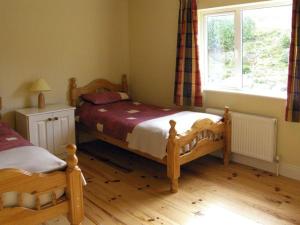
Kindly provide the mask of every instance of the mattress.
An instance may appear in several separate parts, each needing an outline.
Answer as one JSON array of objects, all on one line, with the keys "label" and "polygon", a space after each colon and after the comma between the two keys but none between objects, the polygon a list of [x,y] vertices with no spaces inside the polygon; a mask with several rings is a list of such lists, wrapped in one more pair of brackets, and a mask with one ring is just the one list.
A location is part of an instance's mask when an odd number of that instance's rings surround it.
[{"label": "mattress", "polygon": [[192,126],[196,120],[208,118],[215,122],[221,121],[222,117],[210,114],[197,112],[175,110],[175,109],[159,107],[131,101],[121,101],[105,105],[95,105],[86,102],[76,110],[76,116],[77,122],[81,123],[91,129],[100,132],[128,143],[129,148],[138,150],[159,159],[163,159],[166,155],[166,146],[170,128],[169,121],[174,120],[177,122],[176,129],[178,133],[183,133],[192,127]]},{"label": "mattress", "polygon": [[[18,194],[15,192],[8,192],[3,194],[2,195],[2,199],[4,208],[15,207],[19,206],[18,205]],[[36,203],[36,197],[28,193],[24,193],[23,196],[23,207],[30,209],[35,209]],[[39,196],[40,200],[40,206],[42,207],[47,204],[52,202],[52,194],[48,193],[46,193]],[[64,194],[64,189],[59,189],[55,191],[56,199],[57,199],[61,198]]]}]

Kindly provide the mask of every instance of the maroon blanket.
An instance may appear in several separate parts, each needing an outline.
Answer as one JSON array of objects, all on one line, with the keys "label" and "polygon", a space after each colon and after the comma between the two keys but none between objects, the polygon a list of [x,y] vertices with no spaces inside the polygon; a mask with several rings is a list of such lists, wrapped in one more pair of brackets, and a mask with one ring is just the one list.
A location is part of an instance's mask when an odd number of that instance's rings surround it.
[{"label": "maroon blanket", "polygon": [[17,147],[26,146],[32,146],[32,144],[30,142],[26,140],[19,134],[12,129],[5,123],[0,122],[0,151],[2,151]]},{"label": "maroon blanket", "polygon": [[126,141],[127,134],[132,132],[135,126],[140,123],[148,120],[157,118],[173,114],[178,112],[177,110],[166,108],[161,108],[156,106],[148,105],[136,102],[128,101],[121,101],[115,103],[104,105],[96,105],[86,102],[76,110],[76,117],[78,121],[91,129],[99,131],[105,134],[123,141]]}]

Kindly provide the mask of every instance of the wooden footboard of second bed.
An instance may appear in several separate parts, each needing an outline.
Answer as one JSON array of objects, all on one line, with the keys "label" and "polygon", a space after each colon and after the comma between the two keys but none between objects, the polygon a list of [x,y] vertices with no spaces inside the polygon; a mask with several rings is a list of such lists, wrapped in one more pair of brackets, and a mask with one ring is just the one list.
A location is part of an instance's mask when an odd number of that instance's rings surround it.
[{"label": "wooden footboard of second bed", "polygon": [[211,153],[217,150],[223,150],[223,155],[224,165],[228,165],[229,161],[230,154],[231,126],[231,122],[229,113],[229,109],[227,106],[225,109],[223,121],[220,121],[216,123],[209,119],[204,119],[196,121],[193,125],[190,130],[189,130],[183,134],[177,134],[176,127],[176,122],[172,120],[170,122],[171,129],[170,127],[168,142],[167,147],[167,173],[171,183],[171,192],[178,192],[178,180],[180,176],[180,166],[207,154]]}]

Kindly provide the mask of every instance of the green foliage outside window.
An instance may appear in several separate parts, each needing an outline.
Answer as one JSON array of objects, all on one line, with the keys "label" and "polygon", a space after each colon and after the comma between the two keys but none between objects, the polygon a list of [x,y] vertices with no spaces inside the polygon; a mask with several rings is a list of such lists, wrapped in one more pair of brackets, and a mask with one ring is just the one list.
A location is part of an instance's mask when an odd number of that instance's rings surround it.
[{"label": "green foliage outside window", "polygon": [[[284,83],[286,80],[288,64],[288,60],[290,43],[290,35],[289,30],[275,30],[277,29],[262,30],[258,29],[256,22],[249,17],[243,17],[242,38],[243,53],[242,62],[242,72],[245,82],[244,86],[251,88],[255,88],[256,85],[264,85],[270,89],[275,88],[278,83]],[[235,65],[234,48],[235,50],[235,26],[233,17],[228,16],[213,16],[207,19],[207,25],[208,57],[209,55],[211,62],[210,67],[217,65],[216,62],[220,61],[224,67],[221,74],[216,75],[225,80],[236,73],[234,69]],[[251,79],[251,82],[246,82]]]}]

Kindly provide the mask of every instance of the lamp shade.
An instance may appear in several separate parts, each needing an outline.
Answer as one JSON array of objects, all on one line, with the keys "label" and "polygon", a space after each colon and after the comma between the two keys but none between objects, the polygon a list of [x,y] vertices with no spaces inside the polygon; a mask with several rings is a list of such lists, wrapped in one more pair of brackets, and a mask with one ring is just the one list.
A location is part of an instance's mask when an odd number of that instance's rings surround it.
[{"label": "lamp shade", "polygon": [[30,91],[35,92],[47,91],[51,91],[51,89],[47,82],[42,78],[38,80],[33,83],[30,88]]}]

